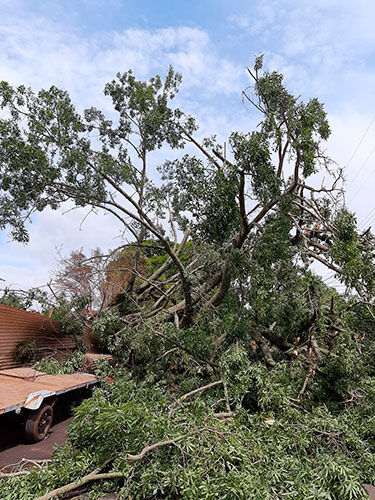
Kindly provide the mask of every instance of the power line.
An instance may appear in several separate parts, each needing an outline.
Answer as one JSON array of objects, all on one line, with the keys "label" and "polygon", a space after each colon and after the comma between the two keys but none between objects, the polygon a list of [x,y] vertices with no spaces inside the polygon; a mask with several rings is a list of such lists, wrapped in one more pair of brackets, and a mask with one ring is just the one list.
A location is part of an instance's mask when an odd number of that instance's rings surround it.
[{"label": "power line", "polygon": [[375,208],[373,208],[368,214],[368,215],[363,218],[361,222],[359,222],[358,226],[362,226],[362,228],[365,224],[368,225],[374,218],[375,212]]},{"label": "power line", "polygon": [[[357,173],[357,174],[350,184],[347,189],[351,186],[358,175],[359,173],[368,161],[374,152],[375,150],[375,146],[371,151],[366,159],[362,165]],[[366,178],[365,180],[357,190],[351,197],[349,200],[350,202],[357,194],[367,182],[374,172],[374,170],[370,172],[370,173]]]},{"label": "power line", "polygon": [[335,273],[329,272],[329,273],[322,277],[323,281],[328,281],[333,278],[335,277]]},{"label": "power line", "polygon": [[371,127],[375,119],[375,113],[371,120],[362,137],[354,151],[349,160],[345,168],[348,168],[352,161],[354,157],[362,143]]},{"label": "power line", "polygon": [[[348,168],[352,161],[355,155],[359,149],[367,134],[375,120],[375,113],[363,134],[361,138],[349,160],[345,168]],[[350,183],[347,187],[347,191],[351,187],[356,180],[369,159],[372,155],[375,149],[374,147],[368,156],[359,169]],[[370,219],[375,211],[375,208],[368,213],[363,220],[357,225],[359,226],[365,223],[370,216]],[[351,201],[362,187],[363,183],[357,192],[347,201]],[[366,182],[373,173],[370,173],[365,182]]]},{"label": "power line", "polygon": [[326,280],[324,280],[325,285],[330,286],[339,281],[338,278],[334,277],[331,278]]},{"label": "power line", "polygon": [[361,225],[365,223],[367,219],[371,218],[371,217],[375,211],[375,208],[373,208],[359,223],[359,225]]}]

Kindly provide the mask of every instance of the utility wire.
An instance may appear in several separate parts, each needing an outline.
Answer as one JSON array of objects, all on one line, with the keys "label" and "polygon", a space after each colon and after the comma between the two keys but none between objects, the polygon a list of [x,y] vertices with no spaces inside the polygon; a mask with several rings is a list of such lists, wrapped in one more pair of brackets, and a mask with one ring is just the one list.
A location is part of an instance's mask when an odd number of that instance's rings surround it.
[{"label": "utility wire", "polygon": [[372,125],[375,120],[375,113],[368,126],[358,144],[345,167],[345,169],[348,168],[362,143],[366,136]]},{"label": "utility wire", "polygon": [[326,278],[322,280],[326,283],[328,282],[336,279],[335,275],[331,275]]},{"label": "utility wire", "polygon": [[[375,171],[375,170],[372,170],[366,178],[365,180],[360,186],[354,194],[350,197],[349,201],[353,200],[358,193],[367,182],[371,176],[372,176]],[[372,155],[375,151],[375,146],[371,151],[366,159],[357,173],[356,177],[354,178],[350,184],[347,189],[351,186],[358,175],[359,173],[366,164]]]},{"label": "utility wire", "polygon": [[372,220],[374,219],[375,213],[375,208],[373,208],[368,214],[368,215],[363,218],[361,222],[359,222],[358,226],[360,226],[364,228],[364,225],[369,225]]}]

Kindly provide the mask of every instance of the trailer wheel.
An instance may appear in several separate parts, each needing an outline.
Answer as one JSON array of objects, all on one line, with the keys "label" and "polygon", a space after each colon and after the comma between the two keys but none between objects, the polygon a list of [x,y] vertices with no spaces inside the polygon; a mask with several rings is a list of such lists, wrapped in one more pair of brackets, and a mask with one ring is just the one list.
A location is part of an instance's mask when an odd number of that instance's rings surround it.
[{"label": "trailer wheel", "polygon": [[51,406],[47,404],[43,404],[39,409],[30,413],[25,425],[25,435],[27,440],[31,442],[37,442],[43,440],[47,435],[52,424],[53,414],[53,410]]}]

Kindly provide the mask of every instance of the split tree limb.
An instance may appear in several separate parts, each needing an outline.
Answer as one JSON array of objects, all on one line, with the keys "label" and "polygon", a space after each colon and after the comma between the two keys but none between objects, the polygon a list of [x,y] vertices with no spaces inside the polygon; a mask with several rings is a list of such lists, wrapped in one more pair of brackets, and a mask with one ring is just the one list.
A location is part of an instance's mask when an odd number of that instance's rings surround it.
[{"label": "split tree limb", "polygon": [[21,470],[21,471],[5,473],[0,473],[0,479],[5,479],[19,476],[24,475],[28,475],[30,471],[31,470]]},{"label": "split tree limb", "polygon": [[267,343],[260,333],[259,333],[254,329],[251,334],[251,335],[255,341],[259,346],[262,353],[265,361],[267,365],[271,368],[275,366],[275,362],[273,358]]},{"label": "split tree limb", "polygon": [[315,374],[316,370],[316,366],[314,365],[312,366],[311,366],[306,375],[304,381],[303,385],[298,395],[297,400],[300,404],[302,400],[302,397],[308,385],[310,378]]}]

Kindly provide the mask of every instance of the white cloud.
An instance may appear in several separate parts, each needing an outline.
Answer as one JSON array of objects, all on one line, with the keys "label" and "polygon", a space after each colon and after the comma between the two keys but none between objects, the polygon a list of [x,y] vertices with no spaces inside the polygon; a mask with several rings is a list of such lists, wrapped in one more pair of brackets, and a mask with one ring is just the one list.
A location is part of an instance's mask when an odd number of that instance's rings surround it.
[{"label": "white cloud", "polygon": [[[81,108],[94,105],[109,112],[110,104],[101,91],[105,83],[113,78],[116,72],[134,68],[137,78],[147,78],[156,73],[164,73],[170,63],[183,75],[183,84],[178,99],[178,105],[197,116],[201,136],[217,133],[220,141],[224,141],[231,130],[253,130],[260,115],[248,113],[241,105],[240,92],[247,83],[246,74],[235,55],[223,57],[207,31],[184,26],[150,30],[130,28],[124,30],[88,35],[53,20],[33,14],[29,8],[24,16],[20,15],[28,2],[13,0],[13,14],[2,15],[0,22],[0,78],[15,84],[24,83],[38,89],[55,84],[70,91],[74,102]],[[333,133],[328,145],[328,153],[343,166],[347,163],[375,111],[375,70],[370,60],[375,40],[373,26],[375,3],[369,0],[317,0],[313,2],[292,0],[258,0],[254,2],[243,2],[243,11],[233,12],[229,19],[233,34],[256,52],[264,52],[266,67],[278,70],[285,74],[287,86],[305,99],[316,95],[327,104]],[[105,248],[116,246],[117,224],[108,217],[89,217],[80,232],[79,227],[83,213],[71,212],[63,216],[59,213],[47,211],[38,216],[31,228],[31,242],[26,248],[14,243],[0,245],[0,276],[24,286],[39,284],[48,279],[48,270],[55,266],[55,247],[64,243],[64,254],[83,246],[86,250],[98,246]],[[371,211],[373,200],[371,185],[375,180],[375,174],[350,205],[360,212],[360,220]],[[375,133],[369,133],[347,172],[348,184],[367,157],[374,143]],[[373,169],[375,153],[349,191],[355,192]],[[0,6],[10,6],[8,0],[0,0]],[[162,154],[156,154],[156,160],[162,159]]]},{"label": "white cloud", "polygon": [[146,78],[157,72],[165,72],[170,63],[184,75],[184,88],[186,92],[192,88],[201,87],[209,94],[237,92],[241,87],[241,75],[242,69],[231,62],[220,57],[207,34],[200,29],[185,27],[160,29],[152,31],[132,29],[89,37],[80,35],[74,31],[67,31],[61,26],[48,19],[33,17],[29,19],[11,18],[0,22],[0,78],[18,84],[23,83],[38,88],[44,87],[54,84],[69,90],[82,106],[92,105],[93,97],[96,101],[105,83],[114,77],[117,72],[135,68],[137,77]]},{"label": "white cloud", "polygon": [[[373,61],[373,48],[375,41],[375,31],[372,26],[375,15],[375,3],[371,0],[361,0],[357,2],[332,0],[321,0],[312,2],[296,0],[260,0],[250,7],[244,2],[243,11],[231,16],[228,21],[252,35],[256,35],[259,49],[267,54],[266,63],[267,67],[280,70],[288,76],[292,85],[297,82],[296,88],[301,91],[328,97],[332,106],[342,100],[349,101],[359,106],[367,106],[366,100],[371,99],[371,104],[375,104],[375,93],[368,93],[367,78],[374,80],[375,76]],[[352,77],[353,73],[358,75],[356,82]]]},{"label": "white cloud", "polygon": [[[195,97],[204,93],[207,97],[238,92],[241,87],[242,69],[219,55],[206,32],[188,27],[169,28],[150,31],[135,29],[127,29],[121,32],[112,32],[102,35],[84,36],[49,19],[31,15],[23,17],[5,16],[0,21],[0,78],[14,84],[25,84],[37,89],[54,84],[70,91],[74,103],[80,108],[94,105],[105,110],[110,110],[110,104],[101,92],[105,83],[113,78],[117,72],[134,68],[137,78],[147,78],[158,72],[164,73],[170,63],[184,75],[183,90],[180,102],[187,102],[204,114],[204,108]],[[86,210],[74,211],[62,216],[61,212],[46,211],[34,217],[34,222],[30,227],[30,243],[26,246],[11,242],[0,244],[0,277],[23,288],[48,281],[49,270],[55,266],[56,248],[64,245],[63,252],[68,255],[71,250],[83,247],[87,251],[98,246],[104,249],[117,246],[120,242],[113,239],[119,232],[119,225],[109,217],[91,215],[85,222],[81,232],[78,228]]]},{"label": "white cloud", "polygon": [[[67,204],[57,212],[48,209],[34,217],[33,223],[29,226],[30,236],[30,241],[28,245],[23,245],[9,240],[4,244],[0,246],[0,277],[6,280],[7,284],[12,283],[20,287],[28,287],[42,284],[48,282],[50,270],[56,267],[59,250],[63,256],[69,255],[71,251],[82,247],[89,255],[90,250],[98,247],[105,251],[109,248],[115,248],[121,244],[121,240],[118,238],[121,228],[117,221],[109,215],[87,215],[90,209],[80,209],[68,211],[71,207]],[[1,288],[4,283],[0,283]]]}]

